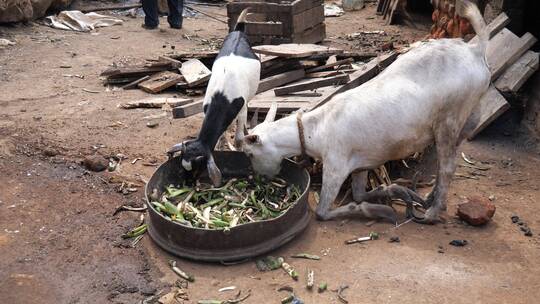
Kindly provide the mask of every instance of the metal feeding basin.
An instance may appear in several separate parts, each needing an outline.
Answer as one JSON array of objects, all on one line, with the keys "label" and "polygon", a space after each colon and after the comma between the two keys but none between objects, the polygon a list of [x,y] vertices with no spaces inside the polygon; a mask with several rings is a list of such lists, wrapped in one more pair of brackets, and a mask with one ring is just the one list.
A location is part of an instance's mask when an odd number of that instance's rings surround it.
[{"label": "metal feeding basin", "polygon": [[[290,184],[295,184],[301,191],[301,197],[288,210],[278,217],[262,221],[243,224],[232,228],[228,231],[188,227],[166,219],[148,200],[148,195],[156,188],[160,197],[166,186],[173,184],[181,184],[188,177],[181,164],[181,158],[177,157],[167,161],[156,170],[146,186],[146,199],[149,213],[148,230],[150,236],[160,247],[175,255],[195,260],[219,262],[236,261],[260,255],[277,248],[291,240],[306,228],[310,220],[311,215],[308,207],[308,191],[310,183],[310,177],[307,171],[291,161],[283,160],[280,176]],[[215,151],[214,156],[215,160],[222,173],[224,181],[233,177],[245,177],[252,173],[250,162],[246,155],[241,152]]]}]

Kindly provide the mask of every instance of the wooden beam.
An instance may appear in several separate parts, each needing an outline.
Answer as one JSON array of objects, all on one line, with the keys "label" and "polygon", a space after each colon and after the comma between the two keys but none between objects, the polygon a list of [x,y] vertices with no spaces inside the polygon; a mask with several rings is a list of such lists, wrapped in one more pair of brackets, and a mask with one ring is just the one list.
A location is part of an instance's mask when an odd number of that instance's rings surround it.
[{"label": "wooden beam", "polygon": [[269,77],[260,81],[259,84],[257,93],[263,92],[286,84],[303,78],[305,75],[305,71],[302,69],[298,69]]},{"label": "wooden beam", "polygon": [[349,75],[339,75],[337,76],[314,80],[297,84],[293,84],[288,86],[277,88],[274,90],[275,96],[281,96],[289,94],[309,90],[313,90],[322,87],[337,85],[347,83],[350,79]]},{"label": "wooden beam", "polygon": [[120,107],[124,109],[145,108],[161,108],[167,104],[172,107],[176,107],[187,104],[193,102],[193,99],[176,98],[166,97],[158,97],[154,98],[149,98],[141,100],[127,102],[127,103],[120,104]]},{"label": "wooden beam", "polygon": [[342,74],[350,74],[358,70],[354,69],[339,69],[341,70],[324,71],[320,72],[310,73],[305,75],[306,78],[322,78],[329,77]]},{"label": "wooden beam", "polygon": [[121,89],[126,90],[130,89],[134,89],[137,88],[137,85],[142,82],[147,80],[151,77],[147,75],[147,76],[142,77],[125,85],[121,87]]},{"label": "wooden beam", "polygon": [[280,22],[246,22],[245,31],[246,35],[260,35],[277,36],[281,36],[283,33],[283,24]]},{"label": "wooden beam", "polygon": [[188,104],[173,108],[172,110],[173,118],[177,119],[178,118],[183,118],[191,116],[202,112],[203,110],[203,100],[199,100]]},{"label": "wooden beam", "polygon": [[309,111],[323,105],[327,102],[334,96],[338,94],[359,86],[364,83],[368,81],[374,77],[384,69],[389,66],[392,62],[396,60],[398,54],[394,52],[390,52],[392,53],[385,54],[373,59],[363,66],[357,71],[351,74],[350,75],[350,81],[346,84],[342,86],[337,88],[330,94],[312,102],[310,105],[304,108],[305,111]]},{"label": "wooden beam", "polygon": [[253,47],[253,51],[260,54],[271,55],[287,58],[299,58],[312,56],[317,55],[328,55],[328,56],[341,53],[344,51],[337,48],[319,45],[311,44],[281,44],[279,45],[262,45]]},{"label": "wooden beam", "polygon": [[488,90],[481,99],[478,105],[473,111],[472,115],[468,119],[466,126],[467,130],[472,130],[471,132],[467,132],[469,141],[473,138],[486,127],[510,107],[509,103],[505,99],[493,85],[490,85]]},{"label": "wooden beam", "polygon": [[160,56],[159,55],[158,60],[163,61],[165,61],[171,64],[172,68],[177,69],[181,67],[182,65],[181,61],[171,58],[167,56]]},{"label": "wooden beam", "polygon": [[539,53],[528,51],[511,66],[496,80],[495,85],[498,90],[505,92],[517,92],[531,75],[538,70],[539,66]]},{"label": "wooden beam", "polygon": [[340,60],[330,63],[317,67],[310,69],[307,70],[306,73],[312,73],[325,70],[326,69],[333,67],[342,65],[347,64],[353,63],[355,61],[351,58],[347,58],[347,59]]},{"label": "wooden beam", "polygon": [[524,34],[520,39],[514,34],[505,28],[491,39],[488,44],[486,52],[486,58],[492,74],[492,80],[497,79],[504,71],[507,68],[511,65],[518,59],[530,48],[536,43],[537,39],[529,33]]},{"label": "wooden beam", "polygon": [[211,71],[198,59],[190,59],[182,64],[180,71],[184,77],[186,82],[188,86],[193,87],[205,82],[209,80],[211,75]]},{"label": "wooden beam", "polygon": [[152,93],[158,93],[183,81],[185,78],[180,75],[169,71],[165,71],[154,75],[147,80],[138,84],[138,87],[147,92]]}]

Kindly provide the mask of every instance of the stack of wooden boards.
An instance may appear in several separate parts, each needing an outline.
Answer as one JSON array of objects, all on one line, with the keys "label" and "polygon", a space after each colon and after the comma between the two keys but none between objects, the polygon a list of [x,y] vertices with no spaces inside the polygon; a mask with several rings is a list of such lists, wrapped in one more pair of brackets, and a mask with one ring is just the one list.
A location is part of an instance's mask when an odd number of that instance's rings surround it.
[{"label": "stack of wooden boards", "polygon": [[257,0],[235,0],[228,3],[227,8],[227,12],[229,23],[229,30],[233,29],[240,14],[245,8],[250,8],[250,13],[247,17],[247,21],[245,30],[250,40],[253,45],[268,44],[299,43],[317,43],[323,41],[325,37],[326,31],[324,20],[324,0],[269,0],[265,1]]},{"label": "stack of wooden boards", "polygon": [[[532,35],[527,33],[519,37],[504,27],[510,22],[507,15],[502,13],[488,25],[491,39],[488,44],[486,57],[492,76],[492,82],[488,91],[481,100],[478,108],[474,111],[470,121],[479,121],[474,126],[470,135],[469,140],[475,136],[510,107],[503,94],[512,94],[517,92],[525,82],[539,67],[539,54],[529,50],[538,40]],[[478,37],[474,37],[471,42],[475,41]]]},{"label": "stack of wooden boards", "polygon": [[376,11],[377,15],[381,15],[386,22],[387,26],[394,23],[394,16],[399,12],[405,12],[405,8],[407,1],[405,0],[377,0],[377,6]]},{"label": "stack of wooden boards", "polygon": [[252,49],[261,56],[262,72],[258,93],[249,103],[249,112],[266,112],[275,101],[278,105],[278,113],[287,114],[298,110],[309,111],[325,103],[337,94],[358,86],[372,78],[397,58],[397,53],[384,54],[366,63],[362,61],[372,57],[344,51],[338,48],[309,44],[258,45]]}]

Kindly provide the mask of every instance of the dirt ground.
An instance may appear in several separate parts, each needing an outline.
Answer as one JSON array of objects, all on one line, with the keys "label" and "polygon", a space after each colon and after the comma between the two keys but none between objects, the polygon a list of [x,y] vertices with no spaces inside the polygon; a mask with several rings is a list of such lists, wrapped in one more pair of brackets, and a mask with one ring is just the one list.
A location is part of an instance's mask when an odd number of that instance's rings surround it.
[{"label": "dirt ground", "polygon": [[[139,214],[126,212],[113,216],[114,210],[123,203],[142,204],[143,184],[156,168],[142,164],[155,158],[159,164],[166,159],[165,152],[172,144],[196,134],[202,115],[172,121],[169,116],[154,119],[160,126],[150,129],[144,116],[160,114],[161,110],[124,110],[117,107],[119,103],[149,96],[141,91],[112,91],[104,88],[97,75],[113,62],[129,62],[156,57],[175,46],[177,50],[202,48],[199,40],[184,37],[222,38],[227,30],[224,24],[201,16],[185,20],[183,31],[170,30],[162,18],[162,31],[146,31],[139,28],[143,20],[127,18],[124,25],[100,29],[91,34],[60,31],[36,24],[0,27],[0,37],[17,40],[17,45],[0,50],[0,265],[0,303],[137,303],[154,294],[166,293],[178,278],[167,266],[170,256],[159,248],[146,235],[134,249],[119,236],[139,223]],[[365,220],[318,222],[314,220],[301,236],[271,254],[286,256],[300,252],[322,255],[321,261],[291,260],[302,278],[296,283],[281,270],[261,274],[252,262],[232,266],[198,263],[179,259],[179,267],[196,275],[196,282],[188,286],[189,303],[211,298],[224,299],[232,297],[234,292],[218,293],[220,287],[234,285],[244,291],[251,289],[252,295],[244,303],[278,303],[286,294],[275,291],[281,285],[291,285],[304,303],[339,303],[335,290],[342,284],[350,287],[343,293],[350,303],[536,303],[540,293],[540,216],[536,213],[540,191],[538,184],[540,160],[538,150],[524,139],[518,129],[490,129],[475,140],[463,144],[462,149],[469,157],[491,168],[476,179],[456,179],[451,188],[447,224],[424,226],[410,223],[394,230],[390,224],[380,223],[368,227]],[[356,43],[339,37],[362,30],[383,30],[403,42],[417,40],[426,34],[423,29],[383,25],[371,6],[365,10],[327,19],[329,44],[352,48]],[[492,222],[481,229],[467,226],[454,218],[456,205],[469,196],[491,197],[497,209]],[[79,163],[85,156],[95,154],[110,156],[120,153],[128,157],[115,172],[94,173],[86,171]],[[321,294],[305,290],[305,274],[308,267],[315,270],[315,282],[327,281],[330,290]],[[381,240],[345,246],[343,240],[366,235],[371,231],[381,232]],[[509,218],[518,214],[532,228],[533,236],[527,238]],[[117,190],[123,180],[139,186],[137,192],[125,196]],[[470,243],[464,247],[449,246],[452,239],[466,239]],[[203,8],[209,12],[225,15],[225,8]],[[389,236],[400,236],[401,243],[388,243]],[[130,162],[137,157],[144,158],[135,164]],[[83,75],[84,79],[63,75]]]}]

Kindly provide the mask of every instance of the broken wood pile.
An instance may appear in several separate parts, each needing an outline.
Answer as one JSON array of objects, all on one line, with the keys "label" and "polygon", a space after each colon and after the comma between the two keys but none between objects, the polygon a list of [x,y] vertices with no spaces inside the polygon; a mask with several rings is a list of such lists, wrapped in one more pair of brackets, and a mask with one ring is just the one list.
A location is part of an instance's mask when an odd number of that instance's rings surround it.
[{"label": "broken wood pile", "polygon": [[323,41],[326,35],[326,27],[324,21],[324,0],[271,0],[267,1],[247,0],[236,0],[228,3],[227,8],[227,12],[229,23],[229,31],[233,29],[240,14],[245,8],[250,8],[250,12],[248,15],[245,30],[249,38],[252,45],[269,44],[298,43],[317,43]]},{"label": "broken wood pile", "polygon": [[387,25],[394,24],[394,19],[396,15],[401,12],[407,14],[405,9],[407,2],[406,0],[378,0],[377,3],[376,13],[384,18],[382,19],[385,20]]},{"label": "broken wood pile", "polygon": [[324,104],[337,94],[358,86],[372,78],[397,58],[397,53],[388,53],[365,63],[366,58],[374,57],[359,53],[346,52],[342,49],[310,44],[284,44],[280,45],[267,45],[254,47],[254,51],[261,56],[262,72],[258,93],[249,103],[249,112],[267,112],[273,102],[277,102],[279,114],[287,114],[298,110],[309,111]]},{"label": "broken wood pile", "polygon": [[[138,88],[149,93],[156,94],[168,89],[173,88],[187,95],[193,96],[203,94],[211,74],[209,67],[217,55],[217,52],[210,52],[175,54],[168,56],[160,56],[157,60],[152,60],[142,66],[114,67],[108,69],[101,73],[101,76],[105,78],[104,83],[107,85],[115,85],[120,87],[125,90]],[[181,109],[173,110],[174,115],[180,117],[184,117],[195,114],[199,112],[198,107],[202,108],[202,100],[191,100],[191,103],[182,102]],[[211,63],[205,65],[203,61]]]},{"label": "broken wood pile", "polygon": [[[539,54],[529,50],[538,40],[532,35],[527,33],[519,37],[504,27],[511,21],[506,14],[502,13],[488,25],[491,38],[487,47],[486,57],[492,76],[492,82],[488,91],[481,100],[479,105],[475,110],[469,119],[470,125],[472,132],[468,137],[470,140],[508,109],[510,105],[503,95],[511,95],[517,93],[525,82],[539,67]],[[471,40],[472,42],[478,38],[476,37]]]}]

